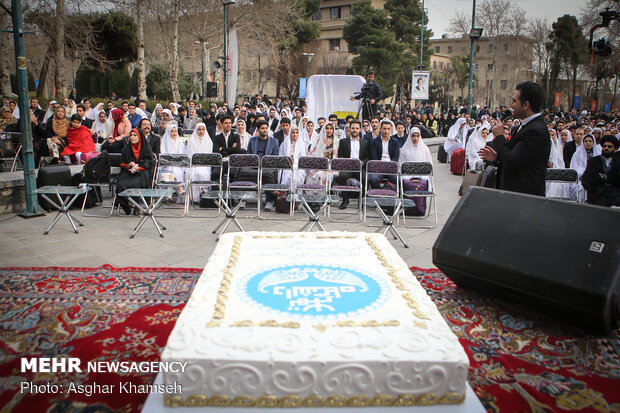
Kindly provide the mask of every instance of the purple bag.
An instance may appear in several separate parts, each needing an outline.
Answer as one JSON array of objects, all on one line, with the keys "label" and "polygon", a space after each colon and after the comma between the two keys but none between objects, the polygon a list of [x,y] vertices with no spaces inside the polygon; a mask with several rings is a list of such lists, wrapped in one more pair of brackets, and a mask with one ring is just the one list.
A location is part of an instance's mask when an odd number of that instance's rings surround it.
[{"label": "purple bag", "polygon": [[416,203],[414,207],[405,208],[405,215],[412,216],[426,216],[426,197],[409,196],[406,192],[413,191],[428,191],[428,182],[426,179],[412,178],[403,181],[403,188],[404,198],[411,199]]}]

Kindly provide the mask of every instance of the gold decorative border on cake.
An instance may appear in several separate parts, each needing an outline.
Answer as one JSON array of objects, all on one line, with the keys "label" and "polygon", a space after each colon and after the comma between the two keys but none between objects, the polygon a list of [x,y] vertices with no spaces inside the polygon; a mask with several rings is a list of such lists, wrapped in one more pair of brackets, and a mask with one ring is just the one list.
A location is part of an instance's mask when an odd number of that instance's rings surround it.
[{"label": "gold decorative border on cake", "polygon": [[241,320],[233,323],[230,327],[274,327],[291,328],[295,329],[300,327],[299,323],[294,321],[278,323],[276,320],[266,320],[258,322],[255,322],[251,320]]},{"label": "gold decorative border on cake", "polygon": [[264,395],[255,399],[251,396],[244,395],[233,397],[225,395],[192,395],[185,398],[179,395],[164,395],[164,406],[169,407],[204,407],[208,406],[219,407],[287,407],[291,408],[304,407],[387,407],[424,406],[460,404],[465,400],[465,394],[453,393],[446,393],[440,396],[434,393],[425,393],[420,395],[406,394],[395,396],[384,394],[380,394],[372,398],[366,395],[358,395],[352,396],[336,395],[325,398],[320,395],[312,395],[302,399],[299,395],[287,395],[280,398],[274,395]]},{"label": "gold decorative border on cake", "polygon": [[[238,236],[234,238],[233,245],[228,263],[223,272],[224,275],[218,291],[213,317],[214,320],[220,320],[224,318],[227,298],[228,298],[226,294],[228,293],[231,280],[234,274],[233,271],[236,266],[240,252],[242,237]],[[212,326],[213,320],[207,325],[207,327]]]}]

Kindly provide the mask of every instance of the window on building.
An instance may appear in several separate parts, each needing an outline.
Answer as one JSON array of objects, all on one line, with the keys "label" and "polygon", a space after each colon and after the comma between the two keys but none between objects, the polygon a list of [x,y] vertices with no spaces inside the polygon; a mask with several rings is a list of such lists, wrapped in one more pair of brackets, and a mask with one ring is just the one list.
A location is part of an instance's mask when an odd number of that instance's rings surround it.
[{"label": "window on building", "polygon": [[453,52],[452,47],[453,46],[448,46],[448,53],[452,54],[451,53]]},{"label": "window on building", "polygon": [[440,46],[435,46],[435,53],[440,53]]},{"label": "window on building", "polygon": [[490,91],[493,87],[493,82],[492,80],[488,80],[487,83],[487,87]]},{"label": "window on building", "polygon": [[341,17],[341,7],[339,6],[337,7],[331,7],[330,10],[330,19],[340,19]]},{"label": "window on building", "polygon": [[340,51],[340,40],[342,39],[330,39],[329,42],[329,50],[332,51]]},{"label": "window on building", "polygon": [[443,62],[440,62],[440,69],[443,69]]},{"label": "window on building", "polygon": [[509,44],[503,44],[504,53],[505,51],[506,53],[509,52]]},{"label": "window on building", "polygon": [[494,49],[493,44],[489,44],[489,53],[492,53]]},{"label": "window on building", "polygon": [[488,64],[488,66],[487,70],[489,71],[493,71],[493,64]]},{"label": "window on building", "polygon": [[437,61],[434,61],[433,64],[433,69],[437,69]]},{"label": "window on building", "polygon": [[322,20],[322,10],[320,9],[313,15],[312,19],[313,21],[317,21]]},{"label": "window on building", "polygon": [[507,89],[507,80],[501,80],[500,88],[504,90]]},{"label": "window on building", "polygon": [[475,51],[478,53],[479,51],[480,53],[480,45],[476,45]]},{"label": "window on building", "polygon": [[507,72],[508,70],[508,66],[507,64],[503,64],[502,67],[502,72]]}]

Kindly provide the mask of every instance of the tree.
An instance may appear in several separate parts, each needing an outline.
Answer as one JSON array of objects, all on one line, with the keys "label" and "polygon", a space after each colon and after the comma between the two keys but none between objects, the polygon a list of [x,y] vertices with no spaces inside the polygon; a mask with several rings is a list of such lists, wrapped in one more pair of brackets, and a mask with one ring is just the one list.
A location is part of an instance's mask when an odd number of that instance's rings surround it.
[{"label": "tree", "polygon": [[64,75],[65,59],[65,12],[66,14],[65,5],[65,0],[56,0],[56,29],[55,48],[56,52],[55,57],[55,83],[56,95],[62,97],[66,97],[66,84]]},{"label": "tree", "polygon": [[451,68],[449,72],[452,78],[456,81],[456,85],[460,88],[461,92],[462,103],[465,99],[464,88],[468,85],[469,79],[469,71],[470,61],[469,56],[465,55],[456,55],[451,57]]},{"label": "tree", "polygon": [[[9,53],[10,47],[10,43],[9,34],[5,32],[0,32],[0,92],[4,96],[8,96],[12,94],[11,88],[10,75],[11,75],[10,64],[11,57]],[[0,15],[0,30],[9,30],[12,28],[11,21],[8,14],[6,12],[2,11]],[[3,1],[2,4],[9,7],[6,1]]]},{"label": "tree", "polygon": [[558,77],[557,63],[561,62],[565,70],[567,78],[572,80],[572,89],[569,98],[569,105],[572,105],[576,94],[577,72],[579,65],[583,63],[586,52],[586,41],[581,28],[575,16],[567,14],[558,18],[552,25],[552,30],[550,36],[550,40],[553,50],[553,55],[555,60],[554,75]]},{"label": "tree", "polygon": [[[406,91],[411,90],[411,70],[419,65],[420,59],[420,41],[422,29],[422,20],[423,12],[420,5],[417,0],[388,0],[385,4],[384,9],[389,13],[389,21],[388,28],[395,34],[395,40],[401,44],[404,48],[401,60],[401,71],[399,84],[404,87]],[[433,34],[432,30],[426,29],[424,32],[423,55],[423,66],[428,67],[430,60],[430,43],[429,41]],[[424,23],[429,22],[425,12],[424,12]]]},{"label": "tree", "polygon": [[527,35],[533,40],[533,70],[540,75],[541,85],[544,90],[545,101],[543,103],[543,107],[547,107],[547,103],[549,100],[551,91],[550,86],[551,60],[551,43],[549,42],[550,26],[547,19],[536,18],[532,18],[528,23],[526,31]]},{"label": "tree", "polygon": [[400,64],[403,54],[403,46],[396,41],[395,33],[387,28],[390,21],[386,11],[374,8],[369,0],[360,0],[352,6],[351,16],[347,21],[343,30],[343,38],[348,44],[350,53],[356,55],[352,61],[355,72],[364,74],[369,71],[374,71],[378,82],[382,87],[384,97],[392,95],[394,86],[402,69]]},{"label": "tree", "polygon": [[[170,75],[168,72],[168,65],[158,63],[154,63],[150,66],[150,70],[146,77],[147,87],[147,94],[156,99],[169,99],[173,98],[173,94],[170,81]],[[187,97],[197,86],[183,70],[181,66],[179,66],[179,78],[178,76],[179,94],[184,97]]]}]

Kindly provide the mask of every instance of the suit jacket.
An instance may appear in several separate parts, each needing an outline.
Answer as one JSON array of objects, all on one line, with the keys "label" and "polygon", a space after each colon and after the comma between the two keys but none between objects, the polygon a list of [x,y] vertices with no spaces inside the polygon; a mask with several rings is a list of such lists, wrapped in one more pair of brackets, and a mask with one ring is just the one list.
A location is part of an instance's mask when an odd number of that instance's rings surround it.
[{"label": "suit jacket", "polygon": [[89,129],[91,129],[94,121],[90,119],[86,118],[84,118],[81,123],[81,124],[85,126]]},{"label": "suit jacket", "polygon": [[587,165],[582,177],[582,182],[583,186],[588,192],[588,198],[590,198],[590,192],[595,192],[598,188],[607,184],[607,175],[609,171],[606,167],[606,164],[601,154],[588,160]]},{"label": "suit jacket", "polygon": [[[351,138],[346,138],[339,141],[338,154],[338,158],[351,158]],[[359,159],[362,161],[364,168],[370,156],[369,148],[370,144],[367,140],[363,139],[359,139],[360,146],[359,153]]]},{"label": "suit jacket", "polygon": [[563,150],[563,155],[565,166],[565,168],[570,168],[570,164],[572,159],[572,157],[576,151],[576,142],[574,141],[570,141],[565,144]]},{"label": "suit jacket", "polygon": [[[276,130],[279,123],[279,120],[276,118],[274,118],[274,119],[270,126],[271,131],[275,133]],[[268,122],[270,122],[269,120]]]},{"label": "suit jacket", "polygon": [[161,137],[156,134],[152,133],[147,136],[146,137],[148,143],[152,150],[153,154],[158,155],[160,154],[161,150],[160,151],[161,141]]},{"label": "suit jacket", "polygon": [[[279,145],[276,139],[272,137],[267,137],[267,145],[265,151],[265,155],[270,155],[279,156]],[[252,154],[257,154],[257,147],[258,137],[251,137],[249,141],[247,149],[247,153]]]},{"label": "suit jacket", "polygon": [[[227,143],[223,133],[216,135],[213,144],[213,149],[215,153],[221,153],[223,157],[229,156],[231,154],[235,154],[240,152],[241,148],[240,138],[239,135],[231,131],[230,136],[229,134]],[[236,143],[236,146],[232,146]]]},{"label": "suit jacket", "polygon": [[406,142],[408,138],[407,134],[406,134],[401,138],[396,134],[393,134],[391,138],[395,139],[399,144],[401,149]]},{"label": "suit jacket", "polygon": [[364,139],[370,142],[370,141],[374,139],[372,132],[372,130],[363,135],[363,139]]},{"label": "suit jacket", "polygon": [[513,135],[509,142],[502,134],[495,138],[494,143],[498,157],[498,177],[499,189],[541,196],[545,196],[545,177],[551,146],[549,131],[542,115],[540,115],[529,122]]},{"label": "suit jacket", "polygon": [[[370,160],[382,160],[382,140],[380,136],[373,139],[370,143]],[[399,158],[400,152],[400,147],[398,141],[390,137],[388,144],[389,155],[391,160],[397,162]]]},{"label": "suit jacket", "polygon": [[273,134],[273,138],[275,138],[278,142],[280,146],[283,142],[285,137],[283,130],[279,130]]}]

